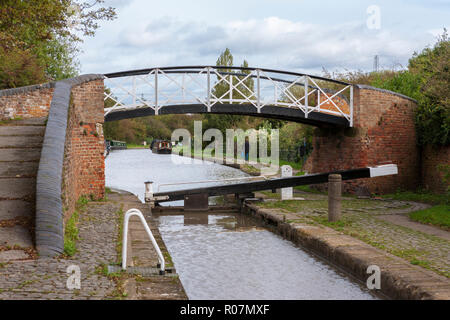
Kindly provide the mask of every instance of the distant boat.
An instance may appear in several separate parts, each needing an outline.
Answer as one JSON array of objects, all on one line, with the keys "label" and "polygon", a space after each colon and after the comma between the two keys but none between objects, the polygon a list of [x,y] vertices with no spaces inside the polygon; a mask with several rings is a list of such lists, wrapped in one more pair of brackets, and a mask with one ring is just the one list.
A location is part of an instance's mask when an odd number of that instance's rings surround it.
[{"label": "distant boat", "polygon": [[172,150],[172,145],[170,141],[163,140],[159,140],[155,139],[156,140],[153,140],[150,146],[150,150],[151,149],[153,153],[162,154],[171,154]]},{"label": "distant boat", "polygon": [[126,142],[119,141],[113,140],[106,140],[109,141],[110,149],[111,150],[118,150],[127,149],[127,145]]}]

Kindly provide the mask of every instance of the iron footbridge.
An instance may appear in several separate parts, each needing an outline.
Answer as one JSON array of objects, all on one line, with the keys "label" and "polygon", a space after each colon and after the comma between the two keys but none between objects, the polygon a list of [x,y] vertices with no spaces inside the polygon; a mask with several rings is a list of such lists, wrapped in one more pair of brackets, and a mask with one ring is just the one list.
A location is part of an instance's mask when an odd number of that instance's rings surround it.
[{"label": "iron footbridge", "polygon": [[111,73],[105,74],[105,121],[112,121],[130,118],[169,114],[181,114],[204,113],[247,115],[293,121],[319,126],[326,125],[345,127],[353,127],[353,85],[344,82],[306,74],[262,68],[219,66],[180,66],[174,67],[153,68]]}]

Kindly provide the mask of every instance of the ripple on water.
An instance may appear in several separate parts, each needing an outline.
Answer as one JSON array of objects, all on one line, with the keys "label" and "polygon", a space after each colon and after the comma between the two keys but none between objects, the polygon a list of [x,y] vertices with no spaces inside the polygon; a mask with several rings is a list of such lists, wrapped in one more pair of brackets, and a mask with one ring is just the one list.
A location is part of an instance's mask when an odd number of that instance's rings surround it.
[{"label": "ripple on water", "polygon": [[375,299],[372,295],[358,285],[352,282],[329,266],[296,247],[290,242],[266,230],[243,232],[232,232],[215,223],[224,216],[210,216],[208,225],[184,225],[184,216],[163,216],[159,217],[161,233],[175,264],[181,280],[190,299],[352,299]]}]

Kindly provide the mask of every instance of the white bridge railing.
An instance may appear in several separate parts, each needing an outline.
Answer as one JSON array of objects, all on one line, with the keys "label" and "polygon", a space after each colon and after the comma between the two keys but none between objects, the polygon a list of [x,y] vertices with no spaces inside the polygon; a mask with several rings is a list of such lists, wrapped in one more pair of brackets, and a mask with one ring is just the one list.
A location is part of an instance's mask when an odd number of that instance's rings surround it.
[{"label": "white bridge railing", "polygon": [[143,108],[151,108],[157,116],[161,108],[165,106],[201,104],[205,106],[209,113],[215,104],[247,104],[253,106],[258,114],[266,106],[275,106],[287,108],[297,108],[303,111],[306,119],[311,112],[321,112],[347,118],[351,127],[353,123],[353,86],[347,83],[305,74],[267,69],[255,68],[213,66],[184,66],[178,67],[154,68],[106,74],[105,78],[105,116],[111,112]]}]

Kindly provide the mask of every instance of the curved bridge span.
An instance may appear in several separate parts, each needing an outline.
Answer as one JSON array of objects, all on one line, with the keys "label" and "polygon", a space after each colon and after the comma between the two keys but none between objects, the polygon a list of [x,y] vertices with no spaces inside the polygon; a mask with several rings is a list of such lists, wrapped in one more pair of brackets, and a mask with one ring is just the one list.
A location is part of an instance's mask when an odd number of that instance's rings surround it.
[{"label": "curved bridge span", "polygon": [[217,66],[183,66],[179,67],[154,68],[104,74],[106,88],[104,100],[108,106],[105,110],[105,122],[152,115],[202,113],[248,115],[300,122],[318,126],[327,125],[349,127],[353,126],[353,86],[348,83],[300,73],[260,68]]}]

